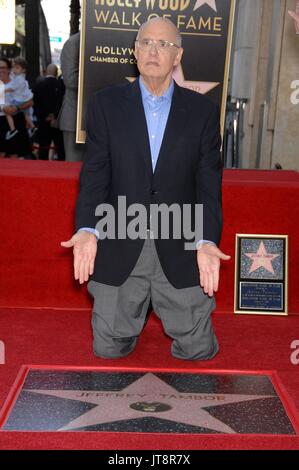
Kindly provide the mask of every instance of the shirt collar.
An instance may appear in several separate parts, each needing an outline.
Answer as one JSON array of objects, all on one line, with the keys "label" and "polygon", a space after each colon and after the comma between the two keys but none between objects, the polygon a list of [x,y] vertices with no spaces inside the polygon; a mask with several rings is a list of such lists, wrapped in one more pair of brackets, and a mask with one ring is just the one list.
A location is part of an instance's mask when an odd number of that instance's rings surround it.
[{"label": "shirt collar", "polygon": [[152,95],[145,85],[140,75],[139,77],[139,83],[143,100],[145,100],[155,98],[157,102],[158,101],[161,101],[165,99],[171,102],[174,90],[174,81],[173,78],[169,87],[164,94],[159,97],[156,97]]}]

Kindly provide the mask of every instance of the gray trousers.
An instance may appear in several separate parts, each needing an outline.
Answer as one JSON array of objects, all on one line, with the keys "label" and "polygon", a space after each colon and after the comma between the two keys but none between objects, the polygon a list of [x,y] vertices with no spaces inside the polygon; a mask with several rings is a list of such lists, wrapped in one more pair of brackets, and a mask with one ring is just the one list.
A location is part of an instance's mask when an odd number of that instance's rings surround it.
[{"label": "gray trousers", "polygon": [[167,280],[161,267],[156,250],[154,240],[148,238],[145,242],[139,258],[129,278],[119,287],[98,283],[92,280],[88,284],[88,290],[94,299],[92,322],[94,341],[94,354],[103,358],[118,358],[128,355],[134,348],[145,324],[149,303],[151,299],[154,310],[161,320],[166,334],[173,339],[171,350],[173,356],[180,359],[199,360],[207,360],[215,356],[218,351],[218,343],[213,330],[211,319],[211,314],[215,306],[215,300],[206,296],[200,286],[181,289],[174,288]]}]

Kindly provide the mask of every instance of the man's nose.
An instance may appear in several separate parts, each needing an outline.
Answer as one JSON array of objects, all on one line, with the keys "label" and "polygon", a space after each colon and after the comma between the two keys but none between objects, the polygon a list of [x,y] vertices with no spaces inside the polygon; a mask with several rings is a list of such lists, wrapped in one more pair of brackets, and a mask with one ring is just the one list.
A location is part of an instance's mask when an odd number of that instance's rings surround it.
[{"label": "man's nose", "polygon": [[155,55],[159,54],[158,53],[158,51],[157,44],[153,42],[151,45],[150,50],[150,54]]}]

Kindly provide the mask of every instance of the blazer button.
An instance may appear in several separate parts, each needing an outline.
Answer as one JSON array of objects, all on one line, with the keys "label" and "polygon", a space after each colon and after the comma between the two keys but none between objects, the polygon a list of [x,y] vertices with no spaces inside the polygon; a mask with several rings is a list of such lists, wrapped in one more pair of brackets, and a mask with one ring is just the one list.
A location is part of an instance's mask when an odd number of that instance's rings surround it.
[{"label": "blazer button", "polygon": [[155,196],[159,193],[155,190],[152,190],[151,193],[152,196]]}]

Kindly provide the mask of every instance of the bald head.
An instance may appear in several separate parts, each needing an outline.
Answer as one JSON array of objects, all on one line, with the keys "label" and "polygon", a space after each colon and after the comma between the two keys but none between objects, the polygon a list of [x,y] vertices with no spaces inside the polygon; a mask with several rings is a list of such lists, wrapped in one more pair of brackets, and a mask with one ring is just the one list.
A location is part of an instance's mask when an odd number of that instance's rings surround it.
[{"label": "bald head", "polygon": [[138,32],[137,37],[138,40],[142,35],[146,34],[146,29],[152,26],[153,25],[159,26],[160,23],[164,32],[166,29],[173,38],[173,40],[180,48],[182,44],[182,38],[180,33],[178,29],[172,21],[167,18],[161,17],[154,17],[141,25]]},{"label": "bald head", "polygon": [[58,69],[56,65],[54,64],[49,64],[47,67],[46,71],[46,75],[51,76],[57,77],[58,73]]}]

